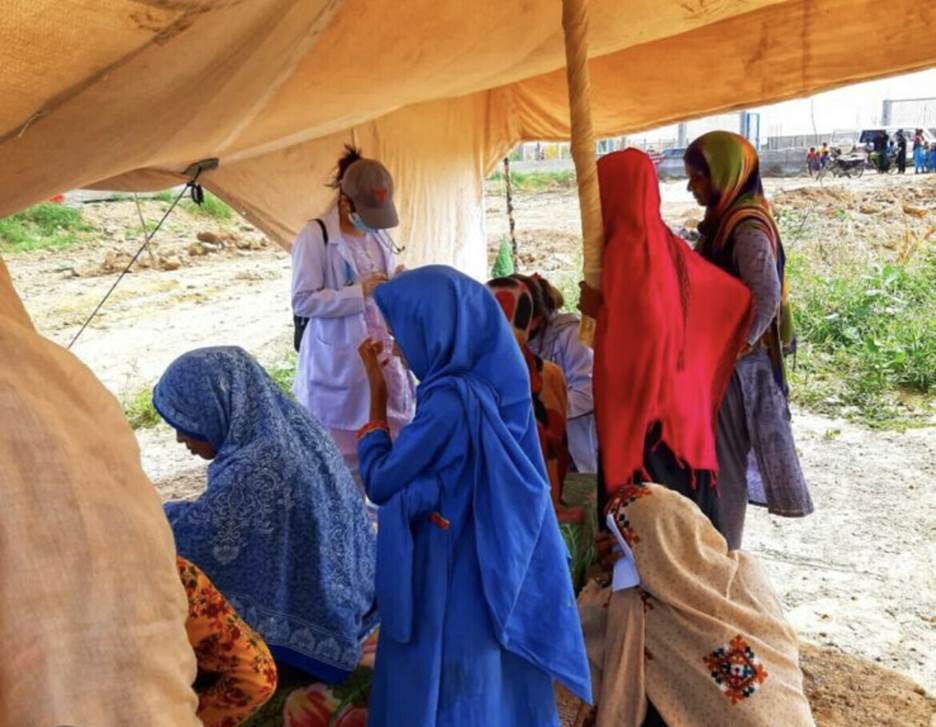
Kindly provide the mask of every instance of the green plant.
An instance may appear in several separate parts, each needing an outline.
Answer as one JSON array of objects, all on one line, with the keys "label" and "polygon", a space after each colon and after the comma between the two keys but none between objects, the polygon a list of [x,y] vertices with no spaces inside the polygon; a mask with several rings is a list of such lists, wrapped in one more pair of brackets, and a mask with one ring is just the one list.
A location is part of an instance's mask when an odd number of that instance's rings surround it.
[{"label": "green plant", "polygon": [[165,203],[172,203],[178,195],[178,193],[171,189],[167,189],[169,190],[164,190],[157,193],[153,196],[154,200]]},{"label": "green plant", "polygon": [[125,394],[121,397],[121,405],[125,416],[133,429],[146,429],[154,427],[162,421],[153,404],[152,397],[152,391],[150,387],[145,387]]},{"label": "green plant", "polygon": [[90,231],[94,228],[84,220],[81,210],[63,205],[46,202],[0,220],[0,250],[19,251],[30,251],[51,248],[60,248],[75,244],[81,240],[81,233]]},{"label": "green plant", "polygon": [[[512,193],[531,194],[543,192],[553,192],[573,189],[576,183],[574,170],[558,170],[556,171],[532,171],[528,172],[516,171],[511,172]],[[492,191],[500,194],[504,194],[504,177],[502,171],[497,171],[488,178],[490,182],[494,183]]]},{"label": "green plant", "polygon": [[932,407],[932,392],[936,384],[936,251],[931,251],[921,259],[904,263],[874,263],[870,269],[844,263],[829,271],[818,272],[801,256],[791,255],[788,270],[800,347],[791,377],[794,402],[826,414],[843,414],[874,428],[900,428],[926,422]]},{"label": "green plant", "polygon": [[515,272],[512,255],[512,248],[510,242],[507,238],[503,238],[500,243],[497,256],[492,267],[491,274],[491,278],[499,278],[509,276]]},{"label": "green plant", "polygon": [[294,351],[290,351],[285,358],[269,368],[268,372],[273,380],[283,393],[290,397],[293,397],[292,387],[295,376],[297,364],[297,355]]},{"label": "green plant", "polygon": [[190,212],[198,216],[207,217],[211,218],[220,222],[226,222],[231,221],[234,217],[234,211],[225,203],[211,193],[206,191],[203,203],[199,206],[190,200],[183,200],[182,205]]},{"label": "green plant", "polygon": [[587,571],[595,560],[596,556],[594,542],[586,542],[582,535],[582,530],[580,526],[567,523],[560,525],[560,532],[571,556],[570,569],[573,585],[577,592],[584,584]]}]

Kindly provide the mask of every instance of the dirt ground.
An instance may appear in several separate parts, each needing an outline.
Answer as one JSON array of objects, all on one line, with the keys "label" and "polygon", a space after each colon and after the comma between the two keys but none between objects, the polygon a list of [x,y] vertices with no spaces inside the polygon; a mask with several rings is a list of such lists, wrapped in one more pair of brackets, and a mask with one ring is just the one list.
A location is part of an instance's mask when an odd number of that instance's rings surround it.
[{"label": "dirt ground", "polygon": [[[745,547],[764,559],[795,628],[811,647],[804,652],[807,679],[820,724],[928,724],[933,707],[915,686],[880,668],[892,669],[936,695],[936,429],[913,430],[903,434],[872,432],[846,422],[795,411],[794,429],[817,512],[804,520],[782,520],[755,509],[749,513]],[[176,270],[142,269],[127,276],[100,316],[73,349],[117,395],[150,386],[172,359],[195,346],[241,344],[267,364],[282,360],[291,345],[290,258],[246,225],[224,226],[186,216],[161,233],[157,257],[180,262]],[[116,277],[100,272],[108,254],[132,253],[138,244],[135,207],[127,201],[85,206],[86,215],[102,230],[99,243],[61,251],[4,256],[26,305],[41,332],[64,345]],[[919,237],[936,205],[932,181],[869,176],[846,185],[820,187],[808,180],[769,180],[768,191],[781,209],[804,210],[828,221],[842,217],[840,208],[850,212],[829,234],[860,239],[893,212],[895,224],[911,225]],[[515,198],[522,266],[548,273],[569,272],[577,267],[578,206],[571,192]],[[144,467],[165,499],[192,497],[203,487],[205,470],[174,439],[173,433],[163,426],[138,432]],[[663,184],[664,215],[676,229],[699,215],[680,182]],[[507,230],[503,196],[488,195],[487,216],[490,240],[494,245]],[[240,238],[201,255],[188,254],[198,232],[232,232]],[[164,204],[147,202],[146,217],[154,220]]]}]

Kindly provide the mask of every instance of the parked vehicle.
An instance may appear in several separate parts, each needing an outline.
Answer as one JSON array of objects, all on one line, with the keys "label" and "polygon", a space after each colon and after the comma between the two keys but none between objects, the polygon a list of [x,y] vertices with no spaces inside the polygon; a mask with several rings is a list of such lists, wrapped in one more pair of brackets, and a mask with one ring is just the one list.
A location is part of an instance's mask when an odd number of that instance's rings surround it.
[{"label": "parked vehicle", "polygon": [[853,152],[845,155],[839,147],[832,147],[830,150],[830,160],[827,165],[819,170],[817,176],[820,180],[830,173],[835,177],[862,177],[867,163],[867,159],[866,155],[859,152]]},{"label": "parked vehicle", "polygon": [[672,179],[685,177],[685,170],[683,158],[687,149],[680,147],[665,150],[660,156],[658,160],[654,160],[656,165],[658,177],[662,179]]}]

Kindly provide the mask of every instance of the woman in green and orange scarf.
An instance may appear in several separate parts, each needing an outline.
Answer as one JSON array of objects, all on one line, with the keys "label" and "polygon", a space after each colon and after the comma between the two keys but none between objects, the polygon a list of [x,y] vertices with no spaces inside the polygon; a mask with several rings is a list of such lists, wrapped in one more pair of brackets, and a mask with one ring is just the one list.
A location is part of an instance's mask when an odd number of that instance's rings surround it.
[{"label": "woman in green and orange scarf", "polygon": [[785,255],[779,232],[763,191],[757,152],[745,138],[729,132],[717,131],[700,136],[687,150],[685,160],[690,190],[707,212],[699,228],[700,240],[696,249],[702,256],[748,285],[754,299],[754,317],[719,413],[717,444],[719,467],[719,516],[730,548],[740,548],[747,501],[768,506],[773,515],[802,516],[812,512],[812,502],[800,468],[791,431],[782,350],[793,343],[792,326],[785,276]]}]

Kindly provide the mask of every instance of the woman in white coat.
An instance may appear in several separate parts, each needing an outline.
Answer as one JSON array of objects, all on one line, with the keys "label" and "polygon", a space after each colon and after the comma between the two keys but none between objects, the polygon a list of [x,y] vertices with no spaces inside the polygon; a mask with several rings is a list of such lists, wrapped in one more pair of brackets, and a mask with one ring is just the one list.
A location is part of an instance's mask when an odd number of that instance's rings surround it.
[{"label": "woman in white coat", "polygon": [[[338,163],[333,187],[338,191],[336,199],[322,217],[307,222],[293,244],[292,309],[297,319],[308,319],[301,337],[294,392],[299,402],[329,429],[357,480],[356,430],[368,421],[369,391],[357,348],[366,337],[383,343],[388,354],[392,348],[392,339],[372,296],[374,289],[396,273],[395,244],[385,230],[397,226],[398,218],[393,199],[393,179],[382,163],[361,157],[360,151],[350,146]],[[411,420],[415,399],[413,379],[398,357],[391,357],[385,369],[389,392],[388,423],[394,434]]]}]

